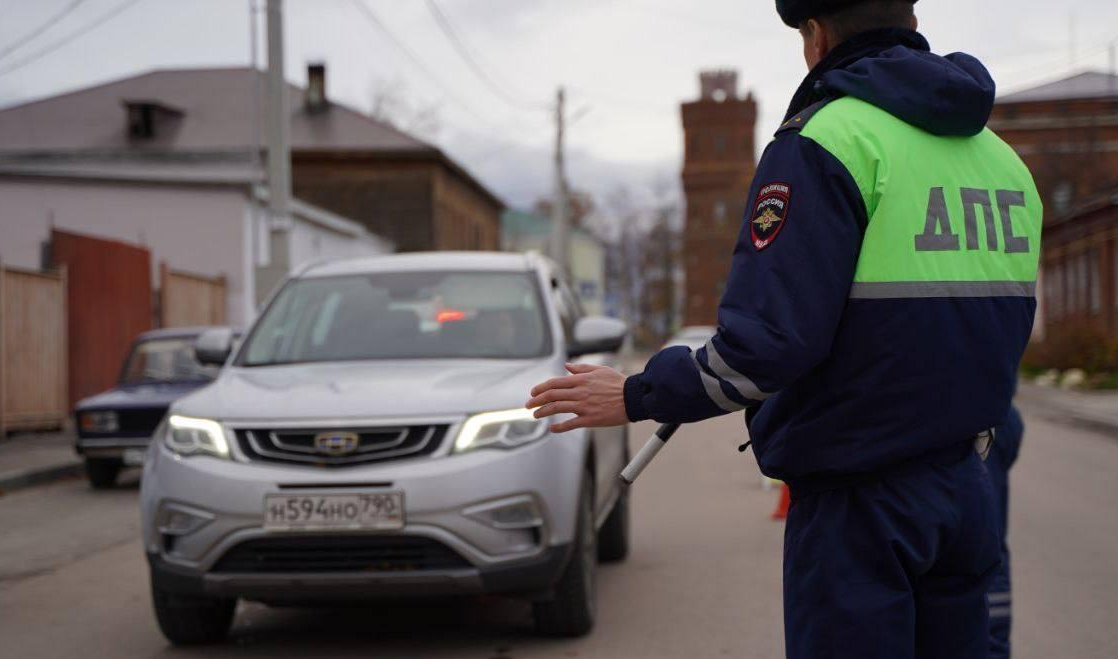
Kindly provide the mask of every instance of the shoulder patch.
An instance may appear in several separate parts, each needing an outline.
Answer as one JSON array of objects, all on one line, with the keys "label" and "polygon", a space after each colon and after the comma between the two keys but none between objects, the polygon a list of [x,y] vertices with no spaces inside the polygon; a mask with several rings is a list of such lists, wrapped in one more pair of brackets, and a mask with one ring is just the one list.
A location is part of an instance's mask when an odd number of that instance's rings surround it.
[{"label": "shoulder patch", "polygon": [[787,220],[791,193],[790,184],[774,182],[762,186],[758,193],[751,216],[750,225],[750,234],[753,245],[758,251],[765,249],[773,242],[781,231]]},{"label": "shoulder patch", "polygon": [[783,123],[773,135],[776,136],[786,132],[800,131],[815,114],[833,100],[833,98],[826,98],[809,106]]}]

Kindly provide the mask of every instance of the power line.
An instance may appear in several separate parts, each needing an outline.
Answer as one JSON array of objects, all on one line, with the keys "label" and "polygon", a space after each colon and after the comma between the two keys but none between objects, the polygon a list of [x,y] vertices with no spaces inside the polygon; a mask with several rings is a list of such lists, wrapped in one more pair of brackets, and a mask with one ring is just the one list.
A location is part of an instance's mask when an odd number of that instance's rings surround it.
[{"label": "power line", "polygon": [[484,122],[489,121],[466,103],[419,59],[415,54],[394,35],[384,22],[361,0],[351,0],[352,4],[357,8],[367,22],[391,41],[394,46],[402,53],[418,68],[448,94],[453,101],[477,119]]},{"label": "power line", "polygon": [[61,39],[15,62],[9,66],[0,70],[0,77],[21,68],[65,46],[120,14],[142,0],[125,0],[103,15]]},{"label": "power line", "polygon": [[547,105],[523,100],[509,93],[506,88],[489,75],[472,54],[467,44],[454,28],[448,18],[441,10],[434,0],[426,0],[427,6],[439,28],[458,53],[479,79],[483,81],[494,93],[511,106],[534,110],[545,110],[549,109]]},{"label": "power line", "polygon": [[20,38],[15,40],[12,44],[0,51],[0,59],[2,59],[14,51],[18,49],[52,27],[64,18],[72,11],[86,0],[73,0],[61,10],[52,16],[46,21]]}]

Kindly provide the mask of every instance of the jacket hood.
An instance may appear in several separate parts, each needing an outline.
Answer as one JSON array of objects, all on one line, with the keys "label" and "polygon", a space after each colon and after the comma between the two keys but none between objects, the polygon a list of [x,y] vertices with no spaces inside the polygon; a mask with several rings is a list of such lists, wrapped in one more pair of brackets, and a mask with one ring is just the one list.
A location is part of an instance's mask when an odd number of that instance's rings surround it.
[{"label": "jacket hood", "polygon": [[949,136],[973,136],[984,130],[993,108],[996,86],[988,71],[976,58],[961,52],[943,56],[932,53],[923,35],[910,30],[887,29],[868,32],[856,36],[838,46],[812,70],[804,84],[810,84],[810,94],[815,100],[845,96],[856,97],[884,110],[904,121],[936,135]]}]

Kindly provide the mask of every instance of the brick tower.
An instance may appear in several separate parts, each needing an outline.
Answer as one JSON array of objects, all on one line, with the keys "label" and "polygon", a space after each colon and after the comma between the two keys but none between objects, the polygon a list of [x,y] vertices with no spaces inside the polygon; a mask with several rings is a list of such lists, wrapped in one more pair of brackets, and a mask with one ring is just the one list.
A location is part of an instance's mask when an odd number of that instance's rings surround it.
[{"label": "brick tower", "polygon": [[732,252],[740,228],[749,186],[755,170],[755,150],[754,135],[757,107],[751,92],[743,98],[738,96],[736,71],[719,70],[700,73],[700,99],[681,104],[685,144],[682,180],[686,204],[684,239],[684,262],[686,277],[683,323],[687,325],[716,325],[716,308],[724,289]]}]

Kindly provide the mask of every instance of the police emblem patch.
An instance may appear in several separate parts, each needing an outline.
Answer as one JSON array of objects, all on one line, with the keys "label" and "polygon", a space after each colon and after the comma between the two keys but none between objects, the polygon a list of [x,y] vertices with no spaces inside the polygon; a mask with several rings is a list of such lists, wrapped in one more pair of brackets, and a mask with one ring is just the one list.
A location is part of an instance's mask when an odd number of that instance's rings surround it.
[{"label": "police emblem patch", "polygon": [[750,224],[751,229],[750,233],[753,245],[758,250],[763,250],[773,242],[782,229],[786,221],[790,199],[790,185],[783,183],[770,183],[761,187],[758,194]]}]

